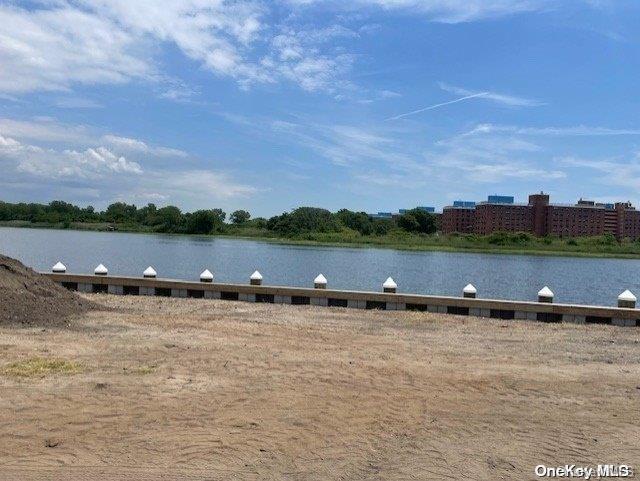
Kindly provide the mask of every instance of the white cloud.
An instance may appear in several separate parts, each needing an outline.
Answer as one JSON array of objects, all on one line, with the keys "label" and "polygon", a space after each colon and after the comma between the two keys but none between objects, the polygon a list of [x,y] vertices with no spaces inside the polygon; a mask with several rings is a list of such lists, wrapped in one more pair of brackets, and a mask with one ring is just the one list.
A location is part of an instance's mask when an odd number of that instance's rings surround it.
[{"label": "white cloud", "polygon": [[[493,135],[474,135],[466,133],[436,142],[435,148],[427,153],[428,162],[445,174],[448,182],[455,183],[460,181],[467,182],[498,183],[509,179],[518,180],[534,179],[548,181],[566,178],[566,173],[556,168],[548,168],[539,161],[539,152],[543,150],[539,145],[512,135],[497,133]],[[535,153],[536,157],[530,158]]]},{"label": "white cloud", "polygon": [[[310,175],[312,179],[328,174],[332,188],[353,191],[363,183],[370,186],[365,195],[376,196],[376,188],[387,187],[391,193],[407,194],[396,189],[427,189],[444,198],[452,192],[483,192],[489,184],[502,188],[535,191],[544,190],[573,192],[595,182],[640,189],[640,153],[627,160],[597,160],[573,165],[557,158],[573,144],[559,143],[555,137],[566,136],[639,135],[640,130],[582,126],[564,127],[531,127],[491,124],[476,124],[459,134],[438,140],[432,139],[433,131],[411,124],[371,121],[353,124],[344,119],[337,119],[334,123],[313,121],[306,115],[293,114],[281,120],[256,116],[250,117],[226,113],[219,114],[227,120],[236,124],[243,134],[264,144],[271,144],[268,150],[286,149],[294,160],[282,168],[290,175]],[[340,167],[337,171],[327,163]],[[284,158],[275,161],[285,163]]]},{"label": "white cloud", "polygon": [[498,133],[507,133],[519,135],[536,136],[611,136],[640,135],[640,129],[620,129],[601,127],[578,126],[556,127],[526,127],[505,125],[487,124],[479,124],[465,135],[493,134]]},{"label": "white cloud", "polygon": [[385,99],[402,97],[402,94],[399,93],[394,91],[388,90],[381,90],[379,93],[379,97]]},{"label": "white cloud", "polygon": [[173,45],[185,56],[212,73],[236,79],[243,88],[262,83],[274,83],[284,79],[297,83],[306,91],[333,90],[341,83],[339,78],[350,68],[354,56],[330,50],[323,51],[323,44],[338,38],[351,38],[359,34],[339,24],[317,29],[294,29],[285,21],[278,27],[262,24],[268,8],[266,3],[257,1],[189,0],[58,0],[37,2],[33,10],[8,5],[0,6],[0,89],[5,95],[37,91],[67,91],[77,84],[117,84],[137,79],[168,84],[161,94],[164,98],[183,101],[194,95],[191,90],[163,73],[158,59],[165,45]]},{"label": "white cloud", "polygon": [[450,169],[451,173],[468,181],[487,183],[497,183],[512,179],[534,179],[539,182],[566,178],[566,173],[560,170],[552,169],[537,168],[529,162],[512,159],[495,159],[491,161],[481,160],[485,157],[481,155],[476,158],[463,151],[453,151],[440,156],[433,156],[432,163],[442,169]]},{"label": "white cloud", "polygon": [[54,104],[56,107],[68,109],[86,109],[103,108],[104,106],[100,103],[90,99],[78,97],[62,97],[55,100]]},{"label": "white cloud", "polygon": [[397,188],[405,190],[410,189],[421,188],[428,184],[428,180],[423,176],[408,176],[402,173],[390,173],[383,171],[367,171],[354,174],[355,185],[352,187],[356,187],[358,183],[367,184],[375,188]]},{"label": "white cloud", "polygon": [[72,82],[85,83],[120,83],[135,77],[149,76],[154,68],[145,60],[135,38],[112,21],[69,5],[65,2],[57,2],[57,6],[50,9],[40,9],[33,11],[5,5],[0,7],[0,63],[3,67],[0,71],[0,92],[18,93],[41,90],[49,91],[68,90]]},{"label": "white cloud", "polygon": [[226,173],[201,169],[161,174],[157,173],[148,178],[146,185],[155,186],[155,190],[162,192],[170,198],[188,199],[192,203],[197,203],[201,205],[207,205],[211,198],[216,200],[246,197],[253,195],[259,191],[257,188],[236,182]]},{"label": "white cloud", "polygon": [[111,149],[124,153],[135,153],[161,157],[188,157],[187,153],[181,150],[167,147],[149,145],[142,140],[109,134],[101,136],[95,134],[94,130],[86,126],[62,123],[50,118],[41,118],[30,120],[18,120],[6,118],[0,118],[0,136],[39,142],[58,143],[77,145],[90,145],[95,148],[105,144],[109,145]]},{"label": "white cloud", "polygon": [[436,109],[453,104],[476,98],[484,96],[488,93],[486,92],[477,93],[468,95],[449,101],[439,103],[407,112],[389,118],[386,120],[397,120],[418,114],[427,111]]},{"label": "white cloud", "polygon": [[314,151],[335,165],[352,167],[359,164],[371,165],[375,163],[397,166],[411,161],[410,159],[392,138],[369,127],[346,125],[298,124],[289,122],[275,121],[271,123],[271,127],[276,134],[283,135],[288,139]]},{"label": "white cloud", "polygon": [[160,98],[176,102],[187,103],[194,103],[194,98],[199,94],[199,90],[183,82],[175,80],[169,80],[164,83],[167,83],[159,94]]},{"label": "white cloud", "polygon": [[[50,179],[72,178],[77,179],[99,179],[112,174],[141,174],[142,170],[139,164],[116,154],[104,147],[88,148],[83,151],[46,149],[36,145],[24,144],[13,139],[0,136],[0,162],[11,161],[16,171]],[[9,170],[5,164],[5,175],[9,176]]]},{"label": "white cloud", "polygon": [[260,16],[261,8],[254,2],[234,2],[194,0],[167,0],[160,2],[153,0],[138,0],[134,2],[127,0],[84,0],[80,2],[88,9],[102,18],[108,18],[116,22],[126,31],[139,38],[147,36],[157,41],[173,43],[188,57],[202,64],[207,68],[217,73],[235,76],[250,76],[255,74],[250,66],[245,64],[242,59],[242,49],[254,40],[261,28]]},{"label": "white cloud", "polygon": [[109,84],[126,82],[135,79],[164,81],[154,57],[163,44],[173,44],[186,56],[217,74],[255,81],[266,81],[268,74],[244,58],[244,51],[261,29],[259,18],[262,9],[253,2],[233,2],[193,0],[138,0],[134,2],[121,0],[60,0],[55,2],[43,2],[33,11],[11,6],[0,6],[0,63],[4,66],[0,73],[0,92],[18,93],[42,90],[69,90],[74,83],[95,84]]},{"label": "white cloud", "polygon": [[463,134],[451,138],[438,141],[434,144],[438,146],[443,146],[458,149],[470,149],[478,154],[486,152],[488,158],[497,153],[504,155],[513,152],[536,152],[542,150],[539,145],[515,136],[506,135],[478,136],[470,140],[468,134]]},{"label": "white cloud", "polygon": [[598,175],[594,177],[598,182],[619,187],[624,187],[632,189],[634,196],[640,187],[640,165],[636,160],[628,162],[622,162],[618,160],[610,159],[590,159],[568,156],[555,159],[558,163],[568,166],[576,168],[583,172],[585,168],[598,172]]},{"label": "white cloud", "polygon": [[[558,6],[550,0],[352,0],[282,0],[275,2],[258,0],[36,0],[23,9],[20,2],[5,2],[0,8],[0,95],[11,99],[16,94],[38,91],[69,91],[77,84],[116,84],[139,80],[166,85],[159,95],[170,100],[186,101],[194,94],[189,87],[175,85],[175,79],[163,72],[162,55],[167,46],[176,49],[198,66],[216,75],[235,79],[242,88],[291,80],[307,91],[333,91],[352,86],[345,78],[356,59],[346,43],[371,30],[371,25],[349,28],[332,20],[327,26],[311,28],[310,24],[322,17],[295,6],[318,6],[329,9],[332,14],[355,10],[366,15],[372,12],[396,12],[421,15],[428,21],[454,23],[496,18],[517,13],[541,11]],[[486,91],[481,97],[508,105],[529,105],[529,100]],[[341,40],[345,45],[343,50],[334,44]],[[591,0],[575,0],[589,4]]]},{"label": "white cloud", "polygon": [[0,148],[6,149],[13,148],[18,148],[20,147],[20,143],[14,139],[8,137],[4,137],[0,135]]},{"label": "white cloud", "polygon": [[507,106],[522,107],[534,107],[544,105],[542,102],[532,99],[488,91],[475,91],[457,87],[442,82],[438,84],[442,90],[458,95],[469,96],[477,96],[490,101]]},{"label": "white cloud", "polygon": [[16,103],[20,102],[20,99],[18,97],[11,95],[3,93],[0,93],[0,100],[2,100],[12,102],[16,102]]},{"label": "white cloud", "polygon": [[355,38],[359,34],[339,24],[335,24],[325,28],[295,28],[285,25],[270,41],[270,51],[261,61],[261,66],[277,77],[281,77],[297,83],[304,89],[310,91],[327,91],[332,92],[340,88],[348,87],[349,83],[341,79],[349,71],[354,61],[354,56],[346,53],[337,53],[330,50],[324,54],[321,47],[329,41],[341,38]]},{"label": "white cloud", "polygon": [[549,0],[355,0],[351,3],[343,2],[339,0],[288,0],[289,3],[297,5],[320,5],[335,8],[371,7],[389,11],[397,11],[403,13],[423,15],[430,20],[446,23],[457,23],[496,18],[519,13],[541,11],[555,5]]},{"label": "white cloud", "polygon": [[138,139],[123,137],[109,134],[102,137],[103,141],[115,147],[125,151],[137,152],[159,156],[182,157],[186,157],[189,155],[186,152],[176,149],[164,147],[153,147]]},{"label": "white cloud", "polygon": [[129,161],[124,157],[116,154],[104,147],[89,148],[84,151],[80,152],[72,150],[66,150],[62,153],[76,164],[69,167],[70,171],[79,175],[83,175],[85,168],[90,171],[98,173],[106,172],[121,173],[142,174],[142,170],[139,164],[133,161]]},{"label": "white cloud", "polygon": [[31,120],[18,120],[6,118],[0,118],[0,134],[13,137],[20,139],[26,139],[50,142],[87,142],[92,137],[87,127],[80,125],[70,125],[53,121],[53,119],[42,118]]},{"label": "white cloud", "polygon": [[[305,124],[276,120],[267,123],[276,139],[284,138],[316,153],[319,157],[345,169],[354,181],[380,186],[398,186],[403,184],[408,188],[416,188],[427,184],[450,185],[472,182],[495,183],[507,180],[558,180],[566,177],[566,173],[556,167],[549,168],[535,158],[543,149],[540,145],[517,136],[504,134],[470,136],[463,134],[422,146],[413,136],[415,132],[387,124],[381,126],[340,124],[332,125],[309,123]],[[239,124],[263,136],[266,131],[264,123],[259,122],[251,123],[243,118],[238,120]],[[230,115],[229,120],[234,121],[234,117]],[[312,157],[309,162],[317,162]]]},{"label": "white cloud", "polygon": [[450,105],[474,99],[483,100],[487,100],[501,105],[513,107],[536,107],[544,104],[538,101],[526,98],[509,95],[488,91],[474,91],[452,86],[441,82],[439,85],[442,90],[463,96],[452,100],[438,103],[393,116],[386,120],[397,120],[424,112],[441,108]]},{"label": "white cloud", "polygon": [[[63,127],[50,120],[45,130],[38,124],[32,125],[28,122],[7,123],[13,130],[32,138],[41,138],[40,142],[25,142],[0,130],[0,185],[24,192],[51,191],[71,202],[80,196],[101,199],[107,203],[117,199],[145,199],[149,201],[163,200],[176,204],[203,207],[209,205],[211,201],[247,197],[259,192],[257,188],[234,180],[228,173],[205,167],[199,168],[166,168],[154,161],[161,157],[170,156],[188,157],[187,153],[173,149],[152,146],[138,139],[109,135],[88,141],[89,146],[76,139],[75,148],[51,148],[45,145],[53,139],[58,140],[58,129]],[[98,145],[90,145],[97,141]]]},{"label": "white cloud", "polygon": [[311,91],[327,91],[331,92],[335,91],[337,87],[345,87],[348,83],[343,83],[339,80],[350,68],[353,61],[353,56],[346,54],[340,55],[333,57],[306,52],[305,55],[297,58],[290,58],[285,61],[278,64],[270,58],[264,59],[263,65],[276,69],[281,76],[300,85],[304,90]]}]

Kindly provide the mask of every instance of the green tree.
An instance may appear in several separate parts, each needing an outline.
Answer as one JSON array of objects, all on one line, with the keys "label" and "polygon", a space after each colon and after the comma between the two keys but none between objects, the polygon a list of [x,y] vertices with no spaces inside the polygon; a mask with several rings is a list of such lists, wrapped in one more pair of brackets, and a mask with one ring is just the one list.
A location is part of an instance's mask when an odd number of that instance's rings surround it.
[{"label": "green tree", "polygon": [[186,226],[186,230],[188,233],[199,234],[208,234],[212,233],[220,221],[218,216],[211,210],[199,210],[192,213],[187,217]]},{"label": "green tree", "polygon": [[289,213],[285,213],[280,216],[272,217],[267,223],[268,228],[285,235],[294,235],[311,232],[336,232],[340,230],[339,224],[331,212],[325,209],[309,207],[300,207]]},{"label": "green tree", "polygon": [[409,232],[413,232],[429,234],[435,233],[437,229],[436,220],[435,216],[423,209],[416,208],[408,211],[398,217],[397,222],[399,227]]},{"label": "green tree", "polygon": [[250,220],[251,216],[251,215],[248,211],[244,210],[237,210],[232,213],[230,217],[230,221],[234,224],[244,224]]},{"label": "green tree", "polygon": [[258,229],[266,229],[267,227],[267,223],[268,223],[267,219],[260,217],[256,218],[254,218],[249,221],[248,222],[249,225]]},{"label": "green tree", "polygon": [[11,220],[12,214],[12,210],[11,205],[5,202],[0,202],[0,221],[6,221]]},{"label": "green tree", "polygon": [[212,211],[216,216],[218,219],[220,223],[224,223],[226,217],[226,213],[221,209],[217,208],[213,209],[212,210]]},{"label": "green tree", "polygon": [[95,208],[90,205],[85,208],[81,210],[79,219],[75,219],[75,218],[72,220],[77,220],[85,222],[94,222],[98,220],[99,220],[99,215],[95,212]]},{"label": "green tree", "polygon": [[389,233],[395,226],[394,221],[390,219],[373,219],[372,222],[373,230],[374,234],[379,236],[383,236]]},{"label": "green tree", "polygon": [[397,218],[397,222],[398,226],[402,229],[408,232],[420,232],[420,225],[418,221],[415,216],[411,213],[405,213]]},{"label": "green tree", "polygon": [[165,206],[165,207],[158,209],[156,213],[157,220],[156,222],[157,230],[161,232],[167,232],[172,233],[179,232],[182,226],[184,218],[179,208],[174,206]]},{"label": "green tree", "polygon": [[109,205],[104,213],[104,217],[107,222],[135,222],[136,218],[137,209],[135,205],[129,205],[123,202],[116,202]]},{"label": "green tree", "polygon": [[369,215],[364,212],[354,212],[347,209],[340,209],[335,215],[335,216],[341,224],[348,228],[356,231],[363,235],[370,235],[373,231],[373,224]]},{"label": "green tree", "polygon": [[157,208],[155,204],[150,203],[146,206],[138,209],[136,216],[137,221],[142,224],[150,226],[158,224],[157,212]]}]

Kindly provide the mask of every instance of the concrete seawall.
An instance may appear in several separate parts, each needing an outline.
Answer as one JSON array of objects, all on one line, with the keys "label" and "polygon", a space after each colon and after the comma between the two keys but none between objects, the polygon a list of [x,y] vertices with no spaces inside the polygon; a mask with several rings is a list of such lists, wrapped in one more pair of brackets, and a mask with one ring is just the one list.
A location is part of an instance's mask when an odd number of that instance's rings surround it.
[{"label": "concrete seawall", "polygon": [[232,300],[239,301],[355,308],[362,309],[409,310],[504,319],[515,319],[546,322],[595,323],[632,327],[640,325],[640,309],[630,308],[503,300],[380,292],[351,291],[326,289],[187,281],[170,279],[58,273],[42,273],[55,281],[70,289],[82,292],[101,292],[120,295],[147,295]]}]

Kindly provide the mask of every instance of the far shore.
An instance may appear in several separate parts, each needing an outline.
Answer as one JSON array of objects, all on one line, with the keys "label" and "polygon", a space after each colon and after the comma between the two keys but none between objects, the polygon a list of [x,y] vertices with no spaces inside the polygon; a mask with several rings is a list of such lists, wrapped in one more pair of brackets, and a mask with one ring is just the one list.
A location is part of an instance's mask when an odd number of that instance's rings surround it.
[{"label": "far shore", "polygon": [[134,225],[117,225],[116,230],[109,230],[107,223],[72,223],[67,226],[62,224],[34,223],[23,221],[0,221],[0,227],[85,231],[119,233],[154,234],[182,236],[203,236],[216,238],[244,239],[277,244],[328,247],[353,248],[373,248],[423,252],[460,252],[509,255],[528,255],[558,257],[639,259],[640,259],[640,243],[628,243],[605,246],[583,245],[572,246],[555,239],[548,246],[539,241],[532,245],[523,244],[515,246],[493,245],[482,243],[468,243],[464,245],[454,236],[440,236],[436,235],[426,236],[361,236],[340,238],[340,233],[335,234],[313,233],[308,236],[312,238],[290,238],[274,236],[263,231],[232,226],[228,232],[209,234],[166,233],[157,232]]}]

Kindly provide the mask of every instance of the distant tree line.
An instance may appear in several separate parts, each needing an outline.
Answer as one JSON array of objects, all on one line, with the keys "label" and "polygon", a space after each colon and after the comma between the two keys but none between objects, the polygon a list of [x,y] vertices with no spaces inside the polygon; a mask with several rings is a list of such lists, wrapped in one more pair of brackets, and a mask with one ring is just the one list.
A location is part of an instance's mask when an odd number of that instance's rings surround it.
[{"label": "distant tree line", "polygon": [[136,205],[119,202],[110,205],[103,211],[97,211],[91,206],[83,208],[61,201],[54,201],[48,204],[0,202],[0,221],[22,221],[69,226],[73,223],[106,223],[125,228],[142,227],[149,231],[173,233],[208,234],[222,233],[243,228],[250,228],[262,230],[285,237],[293,237],[311,233],[336,233],[350,230],[366,236],[383,236],[394,230],[399,230],[414,233],[432,234],[437,229],[435,216],[423,210],[414,209],[391,219],[372,218],[364,212],[356,212],[345,209],[333,213],[325,209],[310,207],[301,207],[269,219],[259,218],[252,218],[250,213],[244,210],[236,210],[230,214],[227,222],[227,214],[220,209],[207,209],[190,212],[182,212],[178,207],[169,205],[160,208],[151,203],[139,209]]}]

